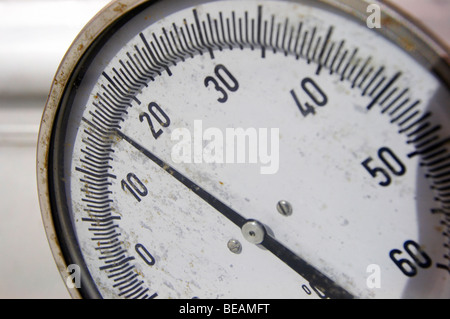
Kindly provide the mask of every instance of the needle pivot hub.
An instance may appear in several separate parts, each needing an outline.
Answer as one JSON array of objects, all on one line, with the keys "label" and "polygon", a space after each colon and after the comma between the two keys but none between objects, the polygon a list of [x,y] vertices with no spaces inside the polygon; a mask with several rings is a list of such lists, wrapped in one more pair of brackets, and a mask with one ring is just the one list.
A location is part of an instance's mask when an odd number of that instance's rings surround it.
[{"label": "needle pivot hub", "polygon": [[254,220],[249,220],[242,226],[241,230],[243,235],[245,239],[251,243],[256,244],[261,244],[264,239],[266,234],[266,230],[262,223],[258,221]]}]

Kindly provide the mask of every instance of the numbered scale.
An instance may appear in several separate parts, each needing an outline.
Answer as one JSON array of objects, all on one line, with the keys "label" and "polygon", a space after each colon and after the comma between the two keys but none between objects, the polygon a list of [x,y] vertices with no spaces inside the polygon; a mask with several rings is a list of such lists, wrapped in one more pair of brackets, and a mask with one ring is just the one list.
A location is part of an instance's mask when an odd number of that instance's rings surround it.
[{"label": "numbered scale", "polygon": [[448,56],[438,43],[387,6],[378,3],[381,29],[367,27],[369,1],[344,0],[300,1],[114,1],[98,14],[77,37],[58,69],[42,119],[39,137],[37,169],[40,202],[47,235],[58,267],[73,297],[107,298],[449,298],[450,126]]}]

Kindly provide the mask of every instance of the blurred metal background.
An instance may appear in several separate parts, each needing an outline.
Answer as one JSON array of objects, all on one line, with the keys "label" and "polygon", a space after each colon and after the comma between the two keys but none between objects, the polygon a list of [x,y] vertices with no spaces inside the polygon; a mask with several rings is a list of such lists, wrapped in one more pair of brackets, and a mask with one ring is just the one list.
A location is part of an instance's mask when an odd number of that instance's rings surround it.
[{"label": "blurred metal background", "polygon": [[[41,116],[54,74],[65,52],[82,27],[109,1],[105,0],[0,0],[0,298],[70,298],[53,260],[47,241],[42,223],[37,194],[35,159],[37,137]],[[450,40],[450,0],[390,0],[422,23],[448,44]]]},{"label": "blurred metal background", "polygon": [[108,1],[104,0],[8,0],[0,0],[0,298],[66,298],[70,297],[58,272],[48,245],[41,218],[37,194],[36,173],[36,142],[41,116],[54,75],[61,60],[68,47],[81,29]]}]

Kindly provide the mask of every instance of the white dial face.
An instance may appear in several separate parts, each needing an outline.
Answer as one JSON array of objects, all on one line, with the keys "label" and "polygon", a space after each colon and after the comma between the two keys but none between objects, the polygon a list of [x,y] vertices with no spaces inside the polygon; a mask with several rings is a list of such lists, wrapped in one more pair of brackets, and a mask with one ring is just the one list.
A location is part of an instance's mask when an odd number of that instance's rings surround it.
[{"label": "white dial face", "polygon": [[364,25],[331,10],[294,2],[268,1],[219,1],[185,8],[151,23],[147,20],[162,4],[150,6],[120,29],[96,55],[75,96],[66,135],[65,170],[68,208],[83,258],[100,294],[106,298],[291,298],[353,297],[362,298],[449,297],[448,239],[443,234],[448,231],[448,176],[449,96],[447,88],[405,52]]}]

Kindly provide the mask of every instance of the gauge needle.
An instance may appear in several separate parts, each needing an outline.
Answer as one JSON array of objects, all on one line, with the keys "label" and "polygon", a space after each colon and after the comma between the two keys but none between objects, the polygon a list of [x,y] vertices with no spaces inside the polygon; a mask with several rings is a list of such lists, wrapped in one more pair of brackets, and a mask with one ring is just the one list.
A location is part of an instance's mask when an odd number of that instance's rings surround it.
[{"label": "gauge needle", "polygon": [[321,291],[328,297],[334,299],[353,299],[354,296],[341,287],[303,259],[293,252],[270,235],[266,234],[266,235],[260,245],[264,247],[275,255],[292,269],[304,278],[309,281],[310,284]]},{"label": "gauge needle", "polygon": [[116,129],[116,133],[122,138],[180,182],[240,228],[243,232],[247,231],[247,235],[259,237],[254,243],[262,246],[272,253],[311,284],[322,291],[327,297],[339,299],[347,298],[354,298],[351,294],[323,274],[318,270],[267,233],[262,223],[254,220],[248,220],[214,196],[179,172],[128,136]]}]

